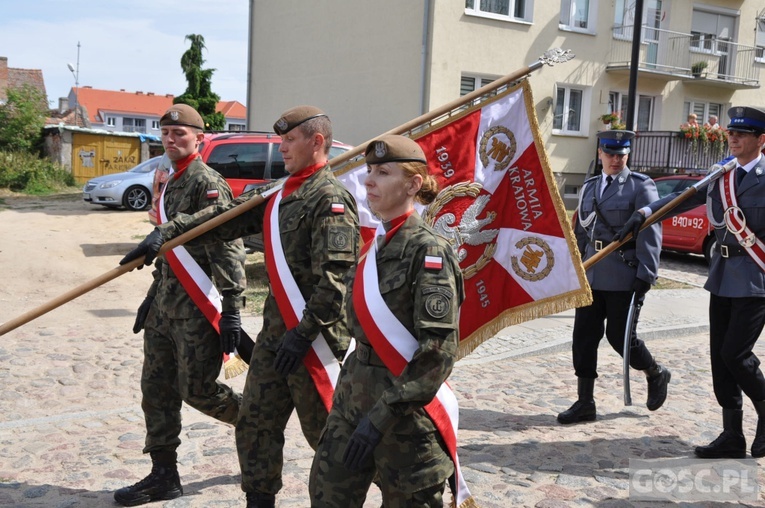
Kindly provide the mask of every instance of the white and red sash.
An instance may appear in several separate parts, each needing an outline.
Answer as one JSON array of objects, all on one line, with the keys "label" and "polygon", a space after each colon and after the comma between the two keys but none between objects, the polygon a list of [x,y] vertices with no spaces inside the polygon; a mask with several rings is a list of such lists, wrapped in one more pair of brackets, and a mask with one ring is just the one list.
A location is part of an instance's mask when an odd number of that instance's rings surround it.
[{"label": "white and red sash", "polygon": [[722,178],[719,186],[723,209],[725,210],[724,215],[724,220],[727,228],[736,238],[741,246],[745,249],[747,253],[760,268],[765,272],[765,245],[751,230],[746,224],[746,219],[742,211],[738,206],[736,194],[736,184],[735,171],[728,171]]},{"label": "white and red sash", "polygon": [[[385,302],[379,290],[379,283],[376,260],[377,241],[373,237],[362,249],[353,289],[354,310],[361,326],[370,343],[387,368],[397,377],[401,374],[419,346],[417,340],[392,312]],[[457,507],[475,506],[474,502],[462,475],[457,454],[457,434],[459,415],[458,403],[455,395],[445,381],[439,389],[434,399],[424,407],[443,439],[455,467],[455,492],[453,492]],[[385,234],[380,226],[376,234]]]},{"label": "white and red sash", "polygon": [[[217,331],[219,331],[219,323],[222,306],[221,296],[206,273],[182,245],[165,253],[164,256],[176,276],[192,300]],[[162,224],[168,221],[165,207],[164,196],[167,185],[164,186],[160,197],[158,211],[158,223]]]},{"label": "white and red sash", "polygon": [[[268,203],[266,208],[263,229],[266,266],[272,293],[288,330],[295,328],[301,320],[306,304],[305,300],[289,268],[284,253],[279,228],[278,212],[283,193],[281,189]],[[312,342],[312,346],[303,361],[328,412],[331,408],[334,391],[340,371],[340,364],[323,336],[320,332]]]},{"label": "white and red sash", "polygon": [[[216,332],[220,333],[219,326],[222,307],[222,297],[210,278],[193,258],[185,247],[181,245],[165,253],[164,256],[173,272],[191,299],[211,324]],[[162,189],[158,206],[158,225],[168,221],[164,200],[165,191],[167,184]],[[236,350],[230,355],[223,353],[224,363],[232,360],[241,355]],[[226,378],[238,375],[239,371],[229,376],[229,369],[226,369]],[[169,174],[173,173],[172,167]]]}]

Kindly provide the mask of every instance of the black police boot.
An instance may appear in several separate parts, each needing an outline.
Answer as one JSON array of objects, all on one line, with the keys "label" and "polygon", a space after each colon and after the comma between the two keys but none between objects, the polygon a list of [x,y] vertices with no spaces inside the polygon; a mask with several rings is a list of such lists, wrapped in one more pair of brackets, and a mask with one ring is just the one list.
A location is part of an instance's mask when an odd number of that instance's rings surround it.
[{"label": "black police boot", "polygon": [[746,458],[746,444],[742,429],[742,421],[743,411],[740,409],[733,409],[723,408],[723,431],[713,442],[706,446],[699,446],[695,448],[695,456],[702,458]]},{"label": "black police boot", "polygon": [[183,492],[176,464],[176,452],[151,452],[153,466],[151,472],[147,477],[135,484],[118,490],[114,494],[115,501],[121,505],[130,507],[145,504],[157,500],[170,500],[182,496]]},{"label": "black police boot", "polygon": [[752,457],[757,458],[765,457],[765,401],[753,401],[754,406],[758,415],[758,421],[755,438],[751,447],[751,453]]},{"label": "black police boot", "polygon": [[595,378],[578,378],[578,400],[567,410],[557,415],[558,423],[567,424],[588,421],[594,421],[596,417],[596,408],[593,397],[593,393]]},{"label": "black police boot", "polygon": [[670,371],[654,361],[653,365],[644,371],[647,379],[648,391],[646,406],[650,411],[654,411],[660,408],[665,402],[667,395],[667,388],[671,378]]},{"label": "black police boot", "polygon": [[275,508],[275,495],[262,493],[258,492],[247,492],[246,495],[247,505],[246,503],[246,508]]}]

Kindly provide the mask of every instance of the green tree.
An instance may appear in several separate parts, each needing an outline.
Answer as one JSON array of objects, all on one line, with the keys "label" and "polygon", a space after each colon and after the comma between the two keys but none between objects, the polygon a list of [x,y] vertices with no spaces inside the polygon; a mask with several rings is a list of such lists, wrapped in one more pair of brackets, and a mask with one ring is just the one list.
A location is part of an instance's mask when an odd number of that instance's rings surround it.
[{"label": "green tree", "polygon": [[42,131],[48,111],[47,106],[47,99],[44,93],[37,88],[27,84],[17,87],[10,87],[6,89],[7,101],[0,106],[0,149],[5,150],[30,152],[37,147],[41,139]]},{"label": "green tree", "polygon": [[205,61],[202,53],[205,48],[203,35],[191,34],[185,37],[191,44],[190,48],[182,55],[180,63],[187,80],[187,88],[184,93],[174,99],[174,103],[183,103],[195,108],[200,113],[208,130],[222,130],[225,126],[225,116],[216,110],[220,97],[212,91],[211,81],[215,69],[203,69],[202,67]]}]

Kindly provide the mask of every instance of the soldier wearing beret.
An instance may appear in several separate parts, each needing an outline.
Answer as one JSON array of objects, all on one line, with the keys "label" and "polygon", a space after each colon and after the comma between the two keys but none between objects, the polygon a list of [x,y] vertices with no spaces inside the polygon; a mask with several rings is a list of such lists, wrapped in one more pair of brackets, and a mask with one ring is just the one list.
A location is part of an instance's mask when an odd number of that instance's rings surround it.
[{"label": "soldier wearing beret", "polygon": [[[344,362],[325,431],[314,459],[309,486],[313,507],[362,507],[371,481],[379,482],[385,507],[441,506],[445,482],[454,472],[454,466],[436,426],[424,408],[434,397],[452,370],[459,341],[458,310],[463,298],[463,279],[458,262],[449,243],[426,225],[414,209],[414,202],[431,203],[438,193],[437,182],[428,172],[425,155],[415,141],[402,136],[388,135],[370,143],[366,150],[367,174],[365,184],[369,209],[383,221],[378,238],[364,246],[359,264],[351,274],[352,282],[345,303],[352,335],[356,341],[356,349]],[[405,339],[403,348],[413,352],[405,366],[392,366],[390,348],[399,348]],[[399,331],[390,334],[391,326]]]},{"label": "soldier wearing beret", "polygon": [[[614,350],[623,355],[626,326],[630,326],[630,366],[645,373],[648,385],[647,406],[651,412],[661,407],[666,399],[670,372],[656,362],[644,343],[636,336],[637,314],[647,292],[656,281],[661,247],[661,227],[657,224],[644,232],[637,241],[627,243],[592,266],[586,273],[592,290],[593,304],[576,309],[572,343],[573,363],[578,382],[578,400],[567,410],[557,415],[558,422],[565,424],[596,420],[596,409],[593,394],[595,380],[598,376],[597,367],[598,346],[604,334]],[[611,242],[633,212],[658,198],[654,182],[645,175],[631,171],[626,164],[635,132],[620,130],[598,132],[599,144],[598,152],[603,168],[602,174],[586,180],[581,191],[574,231],[582,258],[586,260]],[[626,323],[631,304],[636,309],[632,323]]]},{"label": "soldier wearing beret", "polygon": [[[765,214],[765,158],[761,153],[765,144],[765,110],[752,107],[734,107],[728,110],[729,149],[733,159],[726,173],[709,184],[706,192],[698,192],[671,211],[669,218],[706,202],[709,221],[714,228],[716,243],[705,288],[710,292],[709,318],[710,324],[710,354],[714,393],[722,411],[723,432],[708,445],[695,447],[695,454],[702,458],[742,458],[746,456],[746,440],[742,430],[743,404],[742,392],[751,400],[758,416],[756,432],[751,448],[751,455],[756,458],[765,456],[765,379],[759,366],[761,362],[752,350],[765,325]],[[678,196],[672,194],[636,212],[620,233],[623,238],[629,232],[636,234],[647,216]]]},{"label": "soldier wearing beret", "polygon": [[[138,483],[115,491],[115,501],[125,506],[135,506],[155,500],[173,499],[183,494],[176,464],[176,450],[180,443],[182,400],[198,410],[223,422],[236,425],[241,397],[225,385],[217,382],[222,363],[222,353],[232,351],[240,334],[240,311],[245,281],[243,244],[240,240],[213,245],[180,247],[192,260],[183,262],[183,257],[158,259],[155,266],[153,283],[138,310],[133,332],[144,330],[144,361],[141,379],[142,403],[147,431],[144,453],[150,453],[153,466],[150,474]],[[170,219],[179,214],[191,214],[212,205],[228,203],[232,198],[231,190],[223,178],[200,160],[197,150],[203,138],[204,123],[198,112],[186,104],[176,104],[169,108],[160,120],[162,142],[174,170],[163,191],[159,216]],[[187,280],[181,276],[188,268],[193,263],[214,284],[222,298],[222,311],[217,330],[199,307],[207,304],[192,299]],[[155,232],[150,235],[154,240],[159,235]]]},{"label": "soldier wearing beret", "polygon": [[[331,122],[324,112],[313,106],[298,106],[283,113],[273,126],[281,138],[280,150],[289,176],[281,192],[264,203],[223,224],[192,242],[207,244],[263,232],[269,288],[263,311],[263,327],[256,340],[244,389],[242,405],[236,429],[236,440],[242,474],[242,489],[246,494],[248,507],[274,507],[276,494],[282,486],[284,431],[293,409],[297,411],[303,432],[309,444],[315,449],[327,417],[332,394],[324,386],[332,373],[322,367],[334,363],[336,376],[349,343],[343,302],[346,292],[344,276],[356,261],[359,241],[358,218],[355,200],[334,176],[328,164],[328,156],[332,141]],[[163,240],[168,240],[252,198],[249,193],[230,203],[209,208],[193,215],[180,216],[157,228]],[[153,258],[159,246],[145,242],[139,252]]]}]

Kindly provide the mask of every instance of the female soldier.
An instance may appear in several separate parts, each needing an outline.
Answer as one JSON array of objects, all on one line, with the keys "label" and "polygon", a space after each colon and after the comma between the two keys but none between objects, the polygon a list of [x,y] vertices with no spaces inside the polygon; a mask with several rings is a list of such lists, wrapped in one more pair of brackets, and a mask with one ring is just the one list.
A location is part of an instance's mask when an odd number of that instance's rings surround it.
[{"label": "female soldier", "polygon": [[434,424],[444,407],[440,401],[442,392],[449,391],[444,382],[452,370],[458,344],[458,308],[463,299],[463,281],[458,263],[448,242],[426,225],[414,210],[414,201],[426,204],[432,202],[438,192],[436,180],[428,173],[425,155],[416,142],[403,136],[386,135],[370,143],[366,150],[367,175],[365,183],[369,208],[383,223],[377,238],[364,247],[358,265],[349,274],[353,279],[346,297],[349,326],[356,339],[356,349],[346,357],[336,389],[331,410],[312,466],[310,490],[313,507],[361,507],[374,477],[380,486],[385,508],[412,506],[441,506],[445,480],[456,472],[448,443],[457,440]]}]

